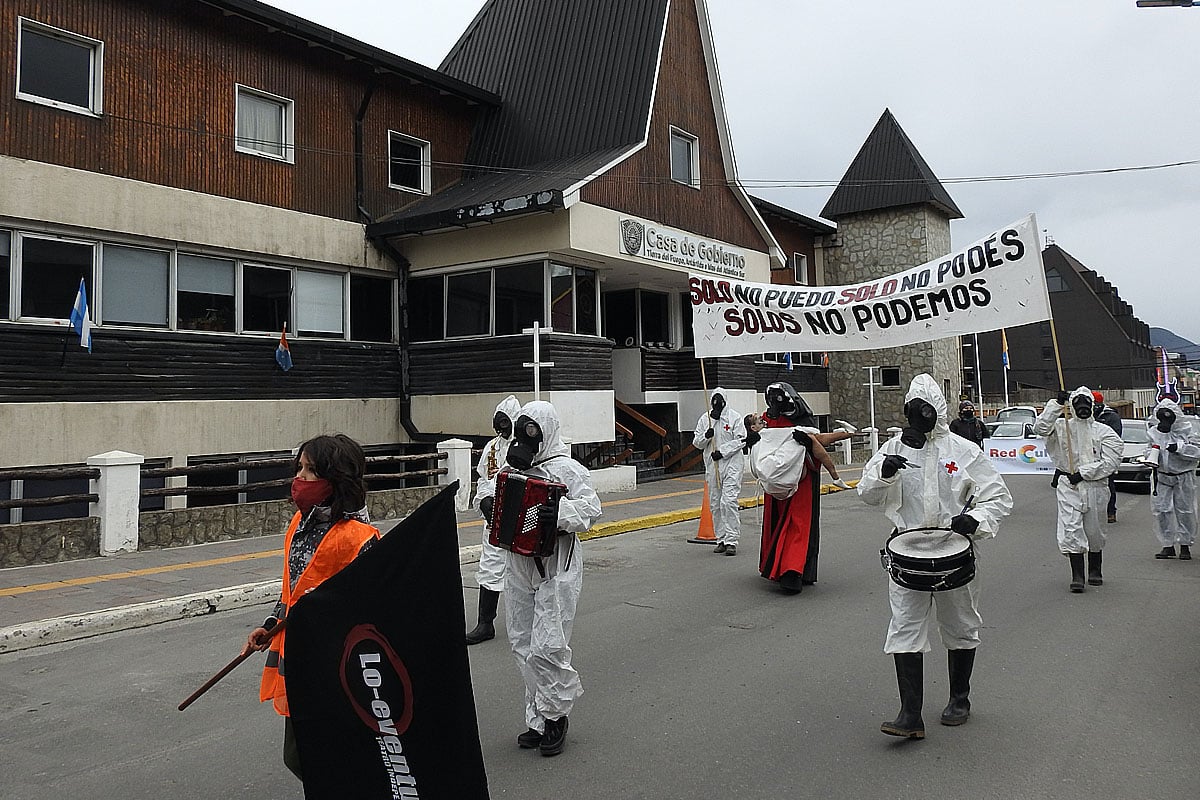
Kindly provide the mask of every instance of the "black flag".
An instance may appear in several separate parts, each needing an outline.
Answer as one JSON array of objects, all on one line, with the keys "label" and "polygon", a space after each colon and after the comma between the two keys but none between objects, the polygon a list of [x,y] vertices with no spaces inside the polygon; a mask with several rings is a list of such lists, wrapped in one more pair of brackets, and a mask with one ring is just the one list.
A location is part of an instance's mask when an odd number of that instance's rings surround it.
[{"label": "black flag", "polygon": [[453,499],[457,482],[418,508],[358,559],[297,602],[288,615],[286,689],[304,777],[305,797],[311,800],[393,798],[473,800],[489,798],[479,738],[465,638],[465,621]]}]

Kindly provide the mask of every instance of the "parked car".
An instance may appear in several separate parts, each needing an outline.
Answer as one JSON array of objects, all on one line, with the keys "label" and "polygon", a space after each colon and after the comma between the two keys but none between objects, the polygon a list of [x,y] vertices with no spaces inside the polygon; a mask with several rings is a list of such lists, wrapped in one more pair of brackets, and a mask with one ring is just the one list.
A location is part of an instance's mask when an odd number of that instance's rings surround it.
[{"label": "parked car", "polygon": [[989,433],[989,438],[1023,439],[1035,437],[1034,436],[1032,423],[1015,420],[996,422]]},{"label": "parked car", "polygon": [[1151,468],[1136,460],[1146,452],[1150,442],[1146,420],[1122,420],[1122,432],[1121,437],[1124,443],[1122,459],[1114,480],[1116,484],[1138,487],[1145,487],[1148,491],[1150,484]]},{"label": "parked car", "polygon": [[[1032,424],[1036,421],[1039,415],[1037,409],[1031,406],[1010,406],[1001,409],[996,415],[983,420],[988,431],[989,437],[996,436],[994,432],[998,425],[1007,422],[1016,422]],[[1019,437],[1004,437],[1008,438],[1021,438]]]}]

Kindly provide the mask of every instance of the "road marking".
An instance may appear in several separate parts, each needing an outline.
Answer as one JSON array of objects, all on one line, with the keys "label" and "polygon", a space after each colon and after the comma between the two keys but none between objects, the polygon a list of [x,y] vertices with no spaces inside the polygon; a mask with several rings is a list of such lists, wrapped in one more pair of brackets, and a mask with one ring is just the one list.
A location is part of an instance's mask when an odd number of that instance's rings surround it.
[{"label": "road marking", "polygon": [[165,573],[195,568],[235,563],[248,560],[283,556],[283,550],[279,549],[211,559],[200,561],[169,565],[71,579],[0,589],[0,597],[9,597],[32,592],[60,589],[71,586],[79,586],[121,579]]}]

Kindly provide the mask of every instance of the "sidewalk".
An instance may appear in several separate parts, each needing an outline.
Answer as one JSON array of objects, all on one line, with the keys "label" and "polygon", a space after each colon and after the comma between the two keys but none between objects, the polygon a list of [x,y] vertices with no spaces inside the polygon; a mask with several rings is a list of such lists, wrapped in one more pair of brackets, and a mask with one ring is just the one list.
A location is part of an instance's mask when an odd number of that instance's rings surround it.
[{"label": "sidewalk", "polygon": [[[283,533],[260,537],[0,570],[0,654],[122,630],[258,604],[268,605],[279,597]],[[599,523],[581,539],[592,539],[699,518],[703,496],[703,476],[691,475],[643,484],[633,492],[601,495],[603,515]],[[458,514],[460,565],[478,561],[484,524],[474,512]],[[762,500],[753,481],[746,481],[742,490],[742,507],[755,507]],[[853,482],[861,472],[861,464],[838,468],[845,479]],[[385,534],[397,521],[384,519],[376,524]],[[822,491],[839,491],[826,484]]]}]

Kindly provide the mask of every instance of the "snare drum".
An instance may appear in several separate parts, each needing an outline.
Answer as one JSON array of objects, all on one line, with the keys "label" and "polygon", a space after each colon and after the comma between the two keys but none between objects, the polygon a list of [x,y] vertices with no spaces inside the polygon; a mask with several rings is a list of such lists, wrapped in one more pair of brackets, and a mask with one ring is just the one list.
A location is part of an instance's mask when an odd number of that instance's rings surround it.
[{"label": "snare drum", "polygon": [[893,535],[880,552],[883,568],[896,584],[913,590],[936,592],[958,588],[970,582],[975,577],[975,557],[972,540],[963,535],[955,532],[929,531],[911,531]]}]

